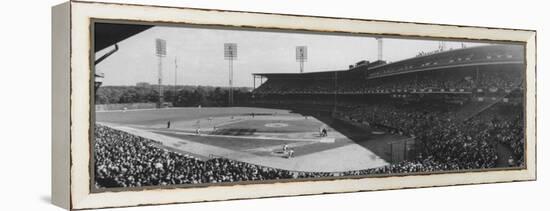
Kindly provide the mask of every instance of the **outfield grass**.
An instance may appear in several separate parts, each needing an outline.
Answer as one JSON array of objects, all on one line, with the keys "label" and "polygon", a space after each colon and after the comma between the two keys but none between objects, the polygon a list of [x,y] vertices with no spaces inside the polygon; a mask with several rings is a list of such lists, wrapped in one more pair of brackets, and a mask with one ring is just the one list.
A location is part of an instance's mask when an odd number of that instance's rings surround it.
[{"label": "outfield grass", "polygon": [[290,114],[290,110],[260,108],[242,107],[205,107],[201,108],[193,107],[188,107],[184,108],[155,109],[145,110],[112,111],[100,112],[96,112],[96,121],[101,122],[106,122],[122,124],[132,124],[149,125],[163,123],[168,121],[187,120],[191,120],[212,117],[247,115],[252,113],[261,114],[274,114],[278,115],[285,114]]}]

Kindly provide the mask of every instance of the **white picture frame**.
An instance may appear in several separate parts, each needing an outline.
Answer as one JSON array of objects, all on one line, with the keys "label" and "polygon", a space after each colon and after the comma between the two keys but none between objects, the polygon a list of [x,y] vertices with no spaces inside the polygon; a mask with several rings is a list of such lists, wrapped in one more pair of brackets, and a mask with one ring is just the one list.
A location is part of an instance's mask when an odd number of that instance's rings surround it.
[{"label": "white picture frame", "polygon": [[[96,3],[81,1],[72,1],[54,7],[52,15],[52,57],[53,89],[52,170],[52,199],[53,203],[66,209],[86,209],[210,201],[334,193],[475,184],[493,183],[536,180],[536,32],[532,30],[495,28],[369,20],[246,12],[106,3]],[[117,191],[91,192],[90,163],[91,91],[93,84],[91,69],[91,23],[95,20],[127,21],[166,24],[179,24],[226,27],[241,27],[248,30],[261,29],[298,31],[306,32],[364,34],[372,35],[442,39],[462,39],[492,42],[511,42],[525,44],[525,136],[525,168],[515,169],[463,172],[453,173],[423,174],[376,177],[252,184],[243,184],[186,188],[171,188],[149,189],[137,191]]]}]

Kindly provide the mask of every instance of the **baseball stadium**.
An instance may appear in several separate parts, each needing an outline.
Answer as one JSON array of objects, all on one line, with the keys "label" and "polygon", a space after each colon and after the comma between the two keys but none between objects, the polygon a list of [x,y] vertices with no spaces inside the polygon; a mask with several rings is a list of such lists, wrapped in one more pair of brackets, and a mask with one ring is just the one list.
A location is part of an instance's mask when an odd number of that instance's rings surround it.
[{"label": "baseball stadium", "polygon": [[[156,98],[148,103],[132,103],[114,104],[102,103],[110,87],[102,86],[103,75],[95,74],[95,124],[93,142],[95,188],[140,187],[174,185],[224,183],[305,178],[328,178],[348,176],[363,176],[475,170],[499,168],[524,168],[524,46],[511,44],[489,44],[478,46],[439,50],[392,62],[382,60],[381,51],[376,61],[362,60],[343,70],[298,72],[294,73],[255,73],[251,75],[254,82],[253,88],[234,91],[232,87],[220,90],[222,104],[203,105],[190,99],[188,104],[179,104],[178,86],[159,85],[144,85],[145,89],[160,90]],[[114,50],[95,60],[97,64],[119,49],[116,43],[147,29],[151,26],[127,25],[102,31],[101,24],[95,27],[95,52],[115,45]],[[380,50],[383,40],[377,37]]]}]

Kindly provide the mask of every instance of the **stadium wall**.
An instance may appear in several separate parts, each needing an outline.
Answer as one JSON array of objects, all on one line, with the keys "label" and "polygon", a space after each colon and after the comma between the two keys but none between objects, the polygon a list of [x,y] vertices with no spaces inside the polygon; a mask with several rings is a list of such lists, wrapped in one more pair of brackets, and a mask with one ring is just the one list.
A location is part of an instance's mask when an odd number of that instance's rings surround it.
[{"label": "stadium wall", "polygon": [[128,110],[139,109],[150,109],[157,108],[157,104],[155,103],[127,103],[125,104],[101,104],[95,105],[95,110],[98,111],[102,111],[119,110],[123,110],[130,109]]}]

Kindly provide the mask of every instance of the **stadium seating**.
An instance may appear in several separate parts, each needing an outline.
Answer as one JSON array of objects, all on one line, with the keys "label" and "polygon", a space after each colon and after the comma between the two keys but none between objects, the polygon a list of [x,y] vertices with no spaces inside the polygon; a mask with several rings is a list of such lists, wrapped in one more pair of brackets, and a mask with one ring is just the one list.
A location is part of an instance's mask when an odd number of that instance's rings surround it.
[{"label": "stadium seating", "polygon": [[400,166],[408,170],[415,169],[454,169],[468,169],[491,168],[499,165],[503,155],[497,148],[504,146],[511,150],[514,163],[509,166],[524,166],[523,109],[523,52],[520,46],[489,45],[428,54],[423,54],[413,58],[377,66],[371,69],[325,72],[291,75],[263,74],[269,79],[253,92],[258,96],[257,101],[265,104],[274,98],[279,106],[284,101],[290,105],[312,105],[329,104],[333,105],[333,117],[381,128],[393,133],[411,137],[417,140],[418,154],[417,159],[410,159],[402,163],[393,163],[386,171],[397,171],[391,166]]}]

